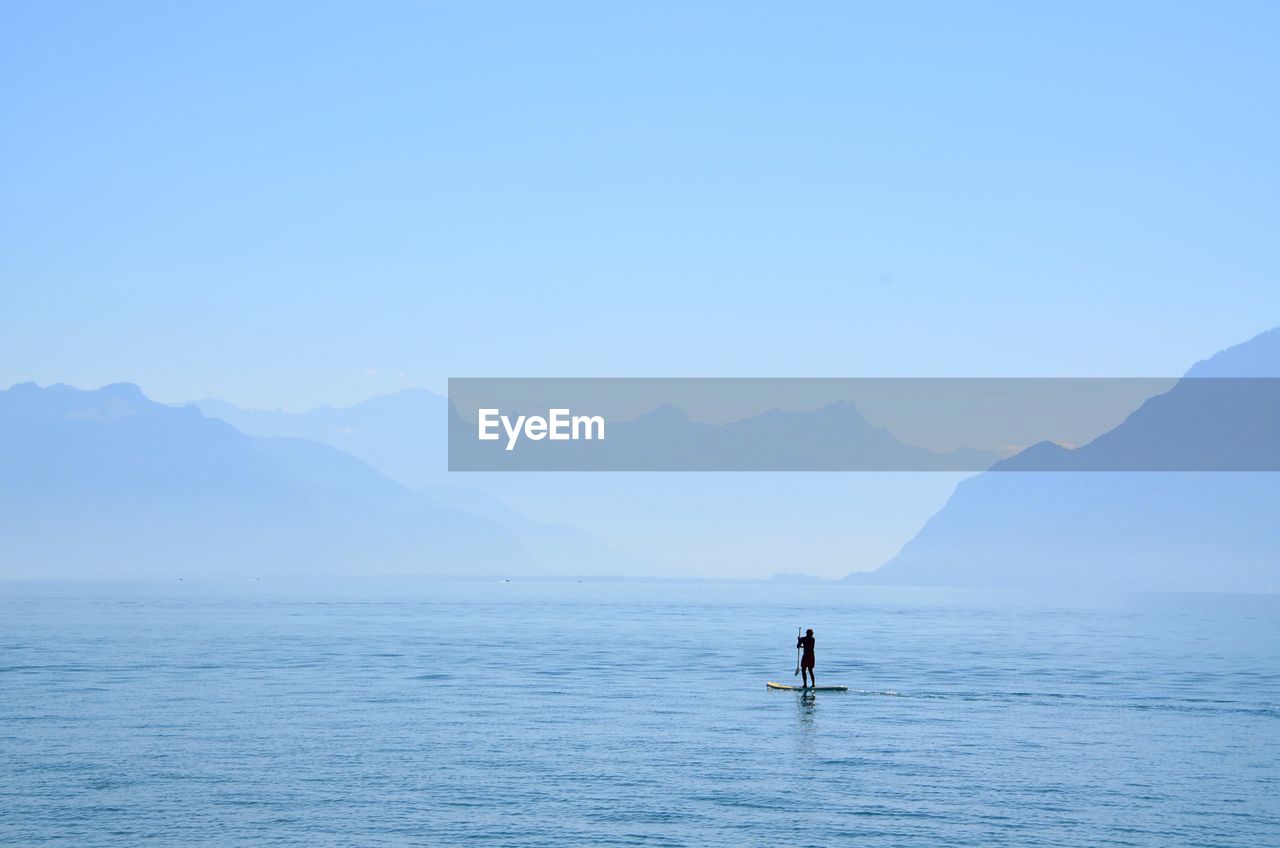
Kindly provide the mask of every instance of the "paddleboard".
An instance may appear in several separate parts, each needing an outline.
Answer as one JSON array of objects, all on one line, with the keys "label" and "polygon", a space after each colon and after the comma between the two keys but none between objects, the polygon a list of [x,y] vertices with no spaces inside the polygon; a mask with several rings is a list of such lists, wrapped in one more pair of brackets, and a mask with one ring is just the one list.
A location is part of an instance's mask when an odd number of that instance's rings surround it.
[{"label": "paddleboard", "polygon": [[767,688],[771,689],[780,690],[808,692],[833,691],[848,691],[848,686],[829,686],[807,687],[801,687],[771,682],[767,682]]}]

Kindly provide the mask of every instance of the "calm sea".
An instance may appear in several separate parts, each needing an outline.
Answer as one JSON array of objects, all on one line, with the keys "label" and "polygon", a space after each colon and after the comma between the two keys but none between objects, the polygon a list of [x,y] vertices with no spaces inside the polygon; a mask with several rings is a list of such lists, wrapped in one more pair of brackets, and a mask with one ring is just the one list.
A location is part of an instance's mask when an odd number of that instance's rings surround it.
[{"label": "calm sea", "polygon": [[[5,584],[0,587],[0,844],[7,846],[676,846],[806,845],[946,846],[1280,846],[1280,597],[1207,595],[1043,596],[1002,592],[747,584],[537,583],[493,581],[291,585]],[[847,684],[851,692],[804,695],[766,690],[765,681],[793,682],[795,627],[816,630],[819,684]]]}]

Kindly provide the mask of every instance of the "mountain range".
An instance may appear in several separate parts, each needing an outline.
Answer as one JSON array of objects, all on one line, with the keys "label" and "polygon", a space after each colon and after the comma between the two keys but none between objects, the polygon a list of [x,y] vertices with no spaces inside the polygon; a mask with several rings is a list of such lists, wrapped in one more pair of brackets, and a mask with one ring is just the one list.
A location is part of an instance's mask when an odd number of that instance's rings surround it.
[{"label": "mountain range", "polygon": [[[845,580],[858,583],[1000,586],[1074,586],[1176,590],[1280,591],[1280,521],[1275,520],[1280,497],[1280,380],[1280,331],[1279,327],[1194,365],[1167,393],[1151,398],[1116,428],[1073,450],[1046,443],[1034,446],[959,484],[949,501],[897,555],[873,573],[853,573]],[[1150,470],[1167,468],[1236,470]]]},{"label": "mountain range", "polygon": [[291,436],[253,437],[191,405],[173,406],[152,402],[134,384],[118,383],[87,392],[60,384],[43,388],[27,382],[0,392],[0,562],[5,576],[37,577],[328,574],[508,574],[571,573],[588,566],[596,572],[634,565],[578,531],[531,522],[480,493],[442,487],[439,495],[405,486],[348,453],[320,442]]},{"label": "mountain range", "polygon": [[[528,548],[560,573],[625,573],[682,577],[716,575],[766,576],[779,568],[837,573],[848,564],[848,544],[858,543],[864,568],[884,562],[952,490],[954,475],[864,475],[855,480],[845,475],[764,472],[639,474],[601,471],[587,473],[449,472],[446,445],[448,399],[423,389],[411,389],[343,408],[326,407],[300,412],[246,410],[216,399],[195,402],[207,415],[221,417],[249,435],[300,437],[322,442],[357,457],[397,481],[440,500],[515,528]],[[739,426],[719,427],[691,420],[679,408],[659,406],[635,419],[635,430],[650,441],[669,434],[680,444],[713,442],[723,434],[778,420],[797,433],[847,429],[861,461],[880,454],[893,462],[932,465],[949,457],[900,444],[889,434],[864,422],[850,404],[836,404],[802,413],[765,413]],[[987,466],[994,454],[952,455],[970,468]],[[526,516],[539,530],[532,534],[513,522]],[[559,565],[567,555],[572,567]],[[831,454],[817,459],[829,464]]]},{"label": "mountain range", "polygon": [[[323,407],[303,413],[244,410],[215,399],[173,406],[152,401],[136,386],[119,382],[93,391],[25,383],[0,392],[0,576],[25,577],[323,574],[654,574],[663,571],[650,557],[654,552],[689,551],[684,563],[756,555],[779,571],[804,572],[818,556],[850,556],[853,521],[850,477],[838,474],[449,474],[445,469],[449,402],[425,389],[409,390],[346,408]],[[1280,328],[1197,363],[1168,392],[1152,398],[1114,429],[1075,449],[1042,442],[958,484],[943,507],[882,568],[846,577],[852,583],[1043,586],[1252,591],[1280,591],[1280,531],[1273,515],[1280,491],[1279,464],[1280,403],[1273,378],[1280,376]],[[767,413],[729,427],[697,424],[675,408],[660,408],[629,422],[650,441],[673,434],[709,443],[736,431],[737,448],[764,433],[853,432],[903,461],[916,450],[871,427],[846,403],[804,413]],[[902,520],[888,493],[900,478],[947,480],[943,475],[871,475],[884,503],[867,521]],[[793,506],[794,525],[778,513],[781,504]],[[1154,470],[1168,468],[1236,468],[1232,471]],[[595,530],[608,526],[608,544]]]}]

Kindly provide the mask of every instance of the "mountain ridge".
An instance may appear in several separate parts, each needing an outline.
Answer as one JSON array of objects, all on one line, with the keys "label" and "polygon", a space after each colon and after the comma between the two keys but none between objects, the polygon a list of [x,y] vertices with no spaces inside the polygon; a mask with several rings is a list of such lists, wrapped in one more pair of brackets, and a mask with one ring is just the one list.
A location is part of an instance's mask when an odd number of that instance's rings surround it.
[{"label": "mountain ridge", "polygon": [[410,574],[464,572],[487,567],[497,572],[534,573],[538,571],[514,535],[502,525],[410,492],[357,460],[325,446],[294,441],[256,440],[191,405],[174,407],[152,401],[134,384],[117,383],[92,390],[24,383],[0,392],[0,553],[5,576],[157,576],[178,573],[215,575],[301,573]]},{"label": "mountain ridge", "polygon": [[[846,582],[951,585],[1080,586],[1177,590],[1280,591],[1280,534],[1270,506],[1280,501],[1280,475],[1271,470],[1277,467],[1276,433],[1280,433],[1280,402],[1271,378],[1280,376],[1280,329],[1273,329],[1194,364],[1169,392],[1149,400],[1115,428],[1074,450],[1043,442],[958,485],[951,498],[897,554],[874,571],[849,574]],[[1239,468],[1234,471],[1124,471],[1124,461],[1149,448],[1167,460],[1169,450],[1191,451],[1189,459],[1212,459],[1211,468]],[[1062,470],[1009,473],[1020,464]],[[1263,392],[1247,391],[1250,382],[1235,377],[1262,378]],[[1263,452],[1256,465],[1237,461],[1250,458],[1249,448]],[[1142,469],[1145,458],[1128,464]]]}]

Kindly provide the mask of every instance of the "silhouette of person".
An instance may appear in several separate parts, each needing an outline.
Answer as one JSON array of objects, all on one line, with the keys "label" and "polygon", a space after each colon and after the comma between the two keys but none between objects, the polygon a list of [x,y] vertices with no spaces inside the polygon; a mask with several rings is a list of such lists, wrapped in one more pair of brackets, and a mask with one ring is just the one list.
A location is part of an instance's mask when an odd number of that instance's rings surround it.
[{"label": "silhouette of person", "polygon": [[802,686],[809,686],[816,687],[816,680],[814,676],[815,654],[815,641],[813,629],[807,629],[804,637],[798,637],[797,648],[803,648],[803,653],[800,665],[802,673]]}]

